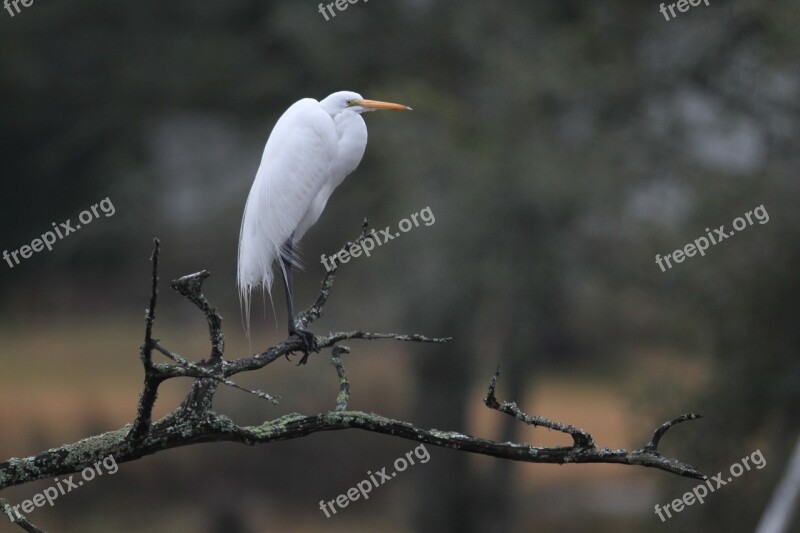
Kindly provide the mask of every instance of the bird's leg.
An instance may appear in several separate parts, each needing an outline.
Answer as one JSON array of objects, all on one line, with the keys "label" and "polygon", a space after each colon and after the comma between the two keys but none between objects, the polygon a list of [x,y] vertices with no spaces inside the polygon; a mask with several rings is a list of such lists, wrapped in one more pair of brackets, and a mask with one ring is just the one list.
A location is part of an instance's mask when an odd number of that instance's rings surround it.
[{"label": "bird's leg", "polygon": [[286,246],[288,253],[285,259],[282,255],[281,260],[283,268],[283,279],[286,296],[288,317],[288,332],[289,336],[296,336],[302,341],[303,347],[302,346],[303,356],[297,364],[305,364],[311,352],[319,352],[319,347],[318,342],[314,334],[304,329],[296,327],[293,309],[293,288],[292,263],[294,258],[293,241],[293,236],[287,240]]}]

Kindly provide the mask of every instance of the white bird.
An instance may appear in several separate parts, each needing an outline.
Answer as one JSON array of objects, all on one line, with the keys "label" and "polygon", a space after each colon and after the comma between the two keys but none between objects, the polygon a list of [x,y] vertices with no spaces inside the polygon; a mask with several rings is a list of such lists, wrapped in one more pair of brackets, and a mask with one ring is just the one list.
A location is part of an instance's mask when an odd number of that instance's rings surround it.
[{"label": "white bird", "polygon": [[261,162],[247,200],[240,231],[237,283],[245,316],[245,329],[249,338],[251,291],[260,286],[270,294],[273,278],[273,263],[278,259],[286,293],[290,336],[297,335],[303,343],[304,358],[300,362],[305,362],[310,351],[319,351],[313,334],[295,326],[292,301],[292,267],[298,266],[296,244],[319,218],[335,188],[358,166],[364,153],[368,135],[361,113],[377,110],[411,110],[405,105],[363,99],[357,92],[341,91],[332,94],[321,101],[305,98],[293,104],[280,118],[274,127],[265,147]]}]

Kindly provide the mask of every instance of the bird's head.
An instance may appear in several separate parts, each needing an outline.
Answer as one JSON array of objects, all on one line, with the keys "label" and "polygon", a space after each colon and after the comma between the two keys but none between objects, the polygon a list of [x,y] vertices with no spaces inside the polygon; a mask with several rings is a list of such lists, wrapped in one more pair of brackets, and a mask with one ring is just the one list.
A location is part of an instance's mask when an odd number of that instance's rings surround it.
[{"label": "bird's head", "polygon": [[366,112],[380,110],[412,110],[407,106],[399,104],[365,99],[359,94],[351,91],[340,91],[330,95],[320,102],[324,109],[333,115],[345,110],[350,110],[360,114]]}]

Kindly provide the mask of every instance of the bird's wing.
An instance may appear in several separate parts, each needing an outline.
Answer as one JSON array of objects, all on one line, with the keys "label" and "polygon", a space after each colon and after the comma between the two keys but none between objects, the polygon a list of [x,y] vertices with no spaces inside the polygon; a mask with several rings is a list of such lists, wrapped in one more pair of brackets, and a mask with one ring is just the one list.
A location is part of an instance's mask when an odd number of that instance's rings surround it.
[{"label": "bird's wing", "polygon": [[332,162],[336,156],[338,137],[333,120],[314,99],[303,99],[292,105],[277,122],[267,142],[260,165],[246,203],[240,234],[237,283],[249,323],[249,296],[252,289],[260,285],[269,292],[273,279],[272,263],[284,252],[284,246],[310,207],[318,193],[330,178]]}]

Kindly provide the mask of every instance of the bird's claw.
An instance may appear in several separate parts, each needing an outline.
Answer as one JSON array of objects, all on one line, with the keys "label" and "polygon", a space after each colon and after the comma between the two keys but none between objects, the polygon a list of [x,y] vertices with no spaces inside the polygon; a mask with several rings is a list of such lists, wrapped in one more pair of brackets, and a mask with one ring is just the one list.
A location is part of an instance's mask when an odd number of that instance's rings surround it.
[{"label": "bird's claw", "polygon": [[312,332],[302,329],[297,328],[290,332],[290,336],[295,336],[299,338],[301,342],[301,346],[298,350],[303,352],[303,357],[298,361],[298,366],[306,363],[309,357],[312,352],[319,352],[320,348],[316,337]]}]

